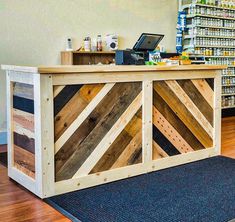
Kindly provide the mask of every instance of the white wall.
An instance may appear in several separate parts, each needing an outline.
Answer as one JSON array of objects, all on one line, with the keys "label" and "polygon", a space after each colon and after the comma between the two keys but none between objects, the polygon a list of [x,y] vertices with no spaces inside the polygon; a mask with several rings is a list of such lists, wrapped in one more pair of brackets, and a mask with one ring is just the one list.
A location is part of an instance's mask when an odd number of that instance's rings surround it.
[{"label": "white wall", "polygon": [[[104,35],[108,33],[117,33],[120,37],[120,48],[132,47],[139,36],[142,32],[159,33],[166,34],[162,44],[170,51],[174,51],[175,47],[175,31],[177,15],[177,0],[0,0],[0,64],[37,65],[50,65],[59,64],[60,60],[60,51],[64,49],[66,37],[71,37],[76,39],[76,48],[80,45],[82,39],[86,36],[95,36],[98,34]],[[6,93],[5,82],[5,77],[2,71],[0,71],[0,131],[6,129],[6,124],[5,97]]]}]

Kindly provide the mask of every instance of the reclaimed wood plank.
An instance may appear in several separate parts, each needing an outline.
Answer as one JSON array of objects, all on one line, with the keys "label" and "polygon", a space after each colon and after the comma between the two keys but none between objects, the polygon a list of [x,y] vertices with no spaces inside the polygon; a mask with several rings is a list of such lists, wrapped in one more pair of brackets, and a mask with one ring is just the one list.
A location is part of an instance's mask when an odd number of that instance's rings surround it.
[{"label": "reclaimed wood plank", "polygon": [[185,92],[179,85],[175,80],[171,80],[173,81],[166,81],[166,83],[169,87],[183,104],[184,104],[188,111],[193,115],[196,120],[208,134],[212,139],[213,137],[213,128],[199,109],[188,96]]},{"label": "reclaimed wood plank", "polygon": [[206,131],[198,122],[187,108],[180,100],[164,81],[160,81],[162,82],[155,82],[154,84],[154,88],[159,94],[167,103],[170,107],[191,131],[203,145],[207,148],[212,147],[213,145],[213,141],[211,137]]},{"label": "reclaimed wood plank", "polygon": [[13,114],[13,122],[14,122],[18,124],[24,128],[30,130],[32,132],[34,132],[34,115],[30,113],[25,112],[17,109],[14,109],[12,110]]},{"label": "reclaimed wood plank", "polygon": [[17,96],[13,96],[13,108],[26,112],[33,114],[34,114],[34,101],[30,99],[25,98]]},{"label": "reclaimed wood plank", "polygon": [[61,91],[54,99],[54,116],[56,116],[60,111],[68,102],[80,89],[83,85],[79,84],[80,85],[66,85]]},{"label": "reclaimed wood plank", "polygon": [[132,155],[135,151],[136,149],[139,150],[142,146],[142,133],[141,128],[132,139],[128,145],[114,163],[111,167],[110,169],[113,169],[122,167],[127,166]]},{"label": "reclaimed wood plank", "polygon": [[153,123],[161,132],[174,146],[180,153],[185,153],[194,151],[193,149],[184,139],[175,129],[165,118],[154,106],[153,108]]},{"label": "reclaimed wood plank", "polygon": [[34,90],[33,85],[22,83],[15,82],[14,84],[13,82],[13,95],[16,96],[32,100],[34,100]]},{"label": "reclaimed wood plank", "polygon": [[153,138],[156,143],[159,144],[160,147],[170,156],[172,156],[180,154],[180,153],[172,143],[165,137],[155,125],[153,125]]},{"label": "reclaimed wood plank", "polygon": [[13,132],[13,138],[14,144],[32,153],[35,153],[35,142],[33,138],[29,138],[25,135],[22,135],[15,132]]},{"label": "reclaimed wood plank", "polygon": [[18,146],[14,145],[14,163],[16,163],[27,169],[33,173],[34,175],[35,171],[35,155],[28,151]]},{"label": "reclaimed wood plank", "polygon": [[214,93],[213,91],[205,79],[199,79],[195,80],[191,80],[194,85],[201,94],[206,100],[211,107],[214,108]]},{"label": "reclaimed wood plank", "polygon": [[[198,90],[194,85],[191,80],[177,80],[177,82],[184,91],[198,108],[200,111],[205,117],[210,124],[212,127],[213,125],[213,109],[210,105],[205,98],[205,95],[201,94]],[[212,94],[211,93],[213,99],[213,92]],[[206,94],[209,93],[208,91]]]},{"label": "reclaimed wood plank", "polygon": [[130,142],[132,138],[124,129],[119,135],[117,138],[105,153],[97,163],[94,167],[89,174],[100,172],[107,170],[109,170],[119,157],[121,154],[125,149]]},{"label": "reclaimed wood plank", "polygon": [[81,175],[88,175],[88,174],[111,145],[126,126],[131,119],[132,119],[135,114],[140,108],[142,104],[142,92],[140,92],[130,105],[127,108],[103,138],[90,155],[84,162],[74,175],[73,178],[75,178]]},{"label": "reclaimed wood plank", "polygon": [[[101,101],[112,88],[115,84],[113,83],[107,83],[103,88],[98,91],[96,89],[97,93],[98,94],[95,94],[93,100],[92,97],[89,97],[89,99],[92,99],[76,118],[73,121],[69,126],[58,139],[55,143],[55,153],[59,152],[58,151],[72,135],[76,130],[85,120],[91,113],[95,108]],[[57,125],[54,127],[57,128]],[[81,108],[79,105],[79,109]],[[66,117],[66,121],[68,121],[67,119]],[[78,101],[80,98],[79,96]]]},{"label": "reclaimed wood plank", "polygon": [[89,103],[97,94],[102,88],[104,84],[90,84],[86,85],[83,85],[80,89],[80,90],[76,92],[58,113],[55,117],[55,140],[56,142],[71,125],[82,112]]},{"label": "reclaimed wood plank", "polygon": [[[125,110],[139,93],[141,89],[141,83],[117,83],[96,108],[86,120],[76,131],[70,139],[59,151],[56,156],[56,162],[63,162],[59,168],[56,174],[56,181],[71,178],[76,172],[82,164],[102,139],[104,136],[111,128]],[[91,129],[86,130],[88,126]],[[87,132],[84,134],[84,130]]]},{"label": "reclaimed wood plank", "polygon": [[160,159],[160,158],[169,157],[169,155],[157,144],[154,140],[152,141],[153,147],[153,160]]},{"label": "reclaimed wood plank", "polygon": [[181,120],[176,114],[168,105],[156,91],[154,89],[153,94],[154,94],[153,98],[153,102],[155,108],[156,107],[159,111],[167,120],[187,142],[194,150],[198,150],[203,149],[205,148],[193,134]]}]

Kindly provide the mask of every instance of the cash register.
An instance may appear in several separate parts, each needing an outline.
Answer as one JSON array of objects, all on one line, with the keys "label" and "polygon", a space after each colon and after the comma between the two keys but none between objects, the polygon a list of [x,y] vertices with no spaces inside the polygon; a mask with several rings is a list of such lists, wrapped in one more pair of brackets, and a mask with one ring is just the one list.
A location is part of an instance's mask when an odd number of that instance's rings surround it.
[{"label": "cash register", "polygon": [[149,52],[154,51],[162,39],[163,39],[164,35],[160,34],[142,33],[132,49],[120,50],[116,50],[115,57],[115,61],[116,65],[144,65],[146,61],[150,60],[149,59]]}]

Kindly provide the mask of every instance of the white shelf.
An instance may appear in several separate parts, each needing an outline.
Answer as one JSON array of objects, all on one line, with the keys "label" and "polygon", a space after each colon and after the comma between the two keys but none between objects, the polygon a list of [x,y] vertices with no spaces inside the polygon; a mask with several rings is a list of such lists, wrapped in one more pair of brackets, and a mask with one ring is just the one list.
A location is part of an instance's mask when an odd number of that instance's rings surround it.
[{"label": "white shelf", "polygon": [[231,96],[235,95],[235,93],[229,93],[231,94],[227,93],[229,94],[222,94],[222,96]]},{"label": "white shelf", "polygon": [[235,77],[235,75],[222,75],[223,79],[225,77]]},{"label": "white shelf", "polygon": [[231,30],[235,29],[235,28],[228,27],[214,26],[200,25],[189,25],[185,26],[188,28],[193,28],[197,27],[204,28],[211,28],[222,29],[226,29]]},{"label": "white shelf", "polygon": [[206,46],[200,45],[186,45],[182,48],[186,49],[187,48],[235,48],[235,46],[212,46],[204,45]]},{"label": "white shelf", "polygon": [[234,37],[224,36],[216,36],[202,35],[186,35],[185,34],[184,39],[197,38],[195,37],[209,38],[215,38],[230,39],[235,39],[235,35]]},{"label": "white shelf", "polygon": [[216,6],[210,5],[197,3],[191,4],[193,3],[189,4],[186,4],[182,6],[182,10],[190,7],[191,6],[199,6],[211,8],[219,9],[228,10],[235,11],[235,8],[231,8]]},{"label": "white shelf", "polygon": [[234,20],[235,22],[235,18],[226,17],[220,16],[206,15],[198,14],[194,14],[192,15],[187,15],[186,18],[188,18],[200,17],[209,18],[222,19],[225,20]]},{"label": "white shelf", "polygon": [[224,109],[235,108],[235,105],[231,106],[227,106],[221,108]]},{"label": "white shelf", "polygon": [[231,84],[227,85],[222,85],[222,87],[226,87],[235,86],[235,84]]},{"label": "white shelf", "polygon": [[203,56],[206,58],[235,58],[235,56]]}]

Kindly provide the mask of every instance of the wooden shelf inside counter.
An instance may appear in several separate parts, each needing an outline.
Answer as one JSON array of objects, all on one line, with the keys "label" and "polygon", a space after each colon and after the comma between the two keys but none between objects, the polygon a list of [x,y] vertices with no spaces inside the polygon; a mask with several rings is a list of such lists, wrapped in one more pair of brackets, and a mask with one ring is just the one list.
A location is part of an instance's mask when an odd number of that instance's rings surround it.
[{"label": "wooden shelf inside counter", "polygon": [[115,53],[114,51],[102,51],[98,52],[98,51],[93,52],[77,51],[62,51],[61,54],[61,65],[91,65],[100,63],[105,64],[107,64],[114,63]]}]

